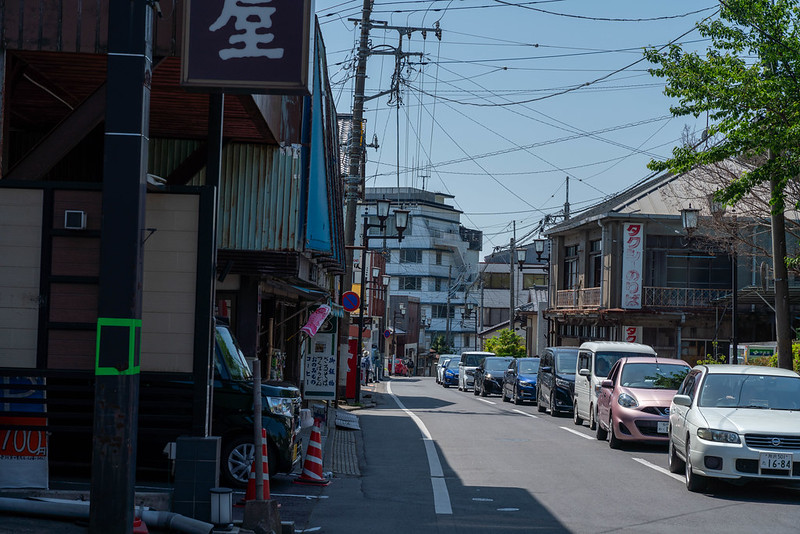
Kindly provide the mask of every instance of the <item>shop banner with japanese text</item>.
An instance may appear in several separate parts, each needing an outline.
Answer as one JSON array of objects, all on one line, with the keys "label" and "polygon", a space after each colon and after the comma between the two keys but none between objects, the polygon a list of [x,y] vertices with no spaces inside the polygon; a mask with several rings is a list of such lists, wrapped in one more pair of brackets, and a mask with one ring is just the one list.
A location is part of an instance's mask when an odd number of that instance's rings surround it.
[{"label": "shop banner with japanese text", "polygon": [[31,427],[45,427],[47,423],[44,385],[46,380],[42,377],[4,377],[0,383],[0,425],[18,427],[11,429],[0,430],[0,488],[48,488],[48,477],[47,434],[45,430],[30,430]]},{"label": "shop banner with japanese text", "polygon": [[642,309],[643,266],[644,238],[644,227],[641,223],[625,222],[623,226],[622,293],[622,308],[629,309]]}]

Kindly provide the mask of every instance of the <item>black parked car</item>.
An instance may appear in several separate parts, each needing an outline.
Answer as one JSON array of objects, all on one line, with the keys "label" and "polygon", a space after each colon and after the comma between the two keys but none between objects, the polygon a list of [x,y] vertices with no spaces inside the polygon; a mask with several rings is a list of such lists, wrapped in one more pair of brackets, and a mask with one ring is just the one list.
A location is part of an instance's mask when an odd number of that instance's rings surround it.
[{"label": "black parked car", "polygon": [[474,373],[474,384],[473,393],[484,397],[490,394],[501,394],[503,385],[504,373],[513,359],[513,357],[505,357],[494,356],[483,358]]},{"label": "black parked car", "polygon": [[537,402],[537,378],[540,362],[540,358],[517,358],[512,360],[505,374],[503,385],[503,390],[501,394],[503,401],[509,401],[513,400],[515,404],[519,405],[526,400]]},{"label": "black parked car", "polygon": [[540,365],[537,378],[537,411],[542,412],[549,410],[552,416],[562,413],[573,413],[573,396],[578,353],[578,347],[548,347],[540,359]]}]

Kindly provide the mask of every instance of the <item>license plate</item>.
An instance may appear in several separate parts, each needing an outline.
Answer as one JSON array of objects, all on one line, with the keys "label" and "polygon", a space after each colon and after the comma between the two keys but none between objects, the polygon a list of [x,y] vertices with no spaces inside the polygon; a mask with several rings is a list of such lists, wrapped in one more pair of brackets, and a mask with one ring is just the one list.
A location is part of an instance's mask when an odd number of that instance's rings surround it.
[{"label": "license plate", "polygon": [[786,470],[792,470],[792,454],[770,453],[760,453],[760,468],[763,469]]},{"label": "license plate", "polygon": [[669,422],[667,421],[660,421],[658,422],[657,423],[657,433],[661,434],[665,434],[668,432],[669,426]]}]

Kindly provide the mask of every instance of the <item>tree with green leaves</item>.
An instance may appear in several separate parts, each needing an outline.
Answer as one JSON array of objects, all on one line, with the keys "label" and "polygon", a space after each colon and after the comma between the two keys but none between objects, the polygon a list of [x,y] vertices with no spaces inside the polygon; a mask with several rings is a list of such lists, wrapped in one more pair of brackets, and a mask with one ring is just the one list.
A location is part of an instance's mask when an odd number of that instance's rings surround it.
[{"label": "tree with green leaves", "polygon": [[671,110],[674,116],[698,116],[707,114],[709,125],[703,143],[675,147],[671,158],[665,161],[652,161],[648,166],[652,170],[682,173],[698,166],[711,166],[736,158],[748,162],[748,169],[714,194],[716,200],[732,207],[759,186],[769,185],[772,234],[772,251],[776,298],[776,327],[780,368],[791,368],[791,328],[788,307],[787,263],[798,260],[786,257],[785,205],[787,184],[800,176],[800,82],[797,71],[800,64],[800,11],[797,0],[721,0],[718,14],[697,24],[698,33],[712,41],[703,56],[674,44],[665,49],[649,49],[644,56],[657,67],[650,69],[650,74],[666,79],[665,94],[678,100]]},{"label": "tree with green leaves", "polygon": [[499,335],[495,337],[487,339],[485,343],[485,350],[494,353],[498,356],[505,356],[522,357],[526,356],[526,351],[524,339],[509,329],[504,329],[499,331]]},{"label": "tree with green leaves", "polygon": [[453,349],[445,340],[444,336],[437,336],[432,343],[430,348],[437,354],[448,354],[452,353]]}]

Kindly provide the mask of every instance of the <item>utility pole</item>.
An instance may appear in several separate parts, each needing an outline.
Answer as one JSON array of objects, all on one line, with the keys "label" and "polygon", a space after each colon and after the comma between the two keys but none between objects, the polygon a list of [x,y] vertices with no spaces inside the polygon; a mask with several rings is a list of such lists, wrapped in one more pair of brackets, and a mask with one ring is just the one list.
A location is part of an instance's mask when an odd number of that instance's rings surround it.
[{"label": "utility pole", "polygon": [[152,56],[153,6],[145,1],[108,3],[108,36],[107,103],[105,121],[100,269],[95,364],[95,387],[89,519],[89,533],[129,533],[133,530],[136,454],[138,420],[141,325],[145,207],[149,122],[150,82],[152,75]]},{"label": "utility pole", "polygon": [[513,231],[510,243],[510,252],[509,261],[510,275],[509,279],[510,295],[509,322],[509,329],[513,332],[515,331],[514,326],[514,320],[516,299],[515,290],[515,284],[514,267],[516,252],[515,243],[516,225],[516,221],[512,221],[513,227]]},{"label": "utility pole", "polygon": [[564,208],[564,220],[567,221],[570,217],[569,191],[569,176],[566,176],[566,194]]},{"label": "utility pole", "polygon": [[[385,29],[396,29],[402,35],[410,35],[415,31],[421,31],[424,39],[428,31],[433,31],[441,41],[441,32],[437,22],[434,28],[415,28],[390,26],[371,21],[373,0],[364,0],[361,19],[347,19],[353,22],[359,22],[361,26],[355,82],[352,121],[348,151],[349,157],[349,170],[346,178],[345,215],[346,271],[342,291],[348,291],[352,288],[353,278],[353,247],[355,243],[355,232],[357,217],[357,204],[364,188],[364,162],[365,134],[363,126],[364,103],[368,100],[396,90],[399,100],[399,71],[395,73],[396,82],[391,90],[369,97],[365,97],[366,64],[368,56],[377,52],[369,50],[369,31],[374,27],[381,27]],[[339,354],[349,354],[349,340],[350,318],[346,316],[340,320]],[[358,365],[359,354],[357,349],[355,357]]]},{"label": "utility pole", "polygon": [[451,289],[452,279],[452,264],[448,268],[448,276],[446,308],[446,335],[445,340],[449,351],[453,347],[450,345],[451,327],[451,295],[452,287]]}]

